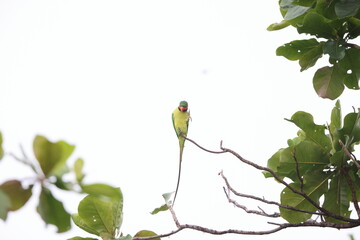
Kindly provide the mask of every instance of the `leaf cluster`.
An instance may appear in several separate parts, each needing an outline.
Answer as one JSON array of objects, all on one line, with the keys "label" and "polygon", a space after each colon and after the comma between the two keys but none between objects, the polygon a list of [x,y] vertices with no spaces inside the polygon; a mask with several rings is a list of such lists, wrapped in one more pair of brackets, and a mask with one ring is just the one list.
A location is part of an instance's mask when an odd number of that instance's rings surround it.
[{"label": "leaf cluster", "polygon": [[[67,161],[76,147],[64,141],[52,142],[43,136],[37,135],[33,141],[33,152],[35,157],[35,161],[31,161],[24,152],[21,158],[11,154],[15,159],[32,168],[33,175],[29,184],[28,179],[14,179],[6,181],[0,185],[0,218],[5,221],[9,212],[17,210],[24,206],[33,194],[33,189],[35,185],[39,185],[41,189],[38,199],[37,211],[46,224],[51,224],[57,227],[57,233],[67,232],[71,227],[71,216],[64,207],[63,203],[54,197],[53,190],[77,191],[75,186],[81,184],[81,169],[70,169],[67,165]],[[69,173],[73,172],[77,179],[74,183],[66,182],[62,178]],[[77,165],[82,162],[82,159],[77,159],[75,163]],[[1,145],[0,148],[1,158],[3,155],[3,150]]]},{"label": "leaf cluster", "polygon": [[[0,218],[5,221],[9,212],[17,210],[24,206],[33,194],[33,189],[36,184],[40,185],[41,191],[38,197],[39,201],[36,210],[46,224],[51,224],[57,227],[57,232],[60,233],[70,230],[71,226],[71,219],[79,227],[87,232],[97,236],[104,240],[130,240],[134,238],[129,235],[124,236],[120,233],[120,229],[123,219],[123,196],[120,188],[115,188],[109,185],[97,183],[93,184],[86,184],[83,182],[85,175],[83,171],[84,164],[84,160],[80,158],[76,159],[71,169],[67,163],[75,148],[75,146],[63,141],[51,142],[46,137],[38,135],[33,139],[33,151],[36,161],[31,161],[24,152],[22,159],[10,153],[15,159],[28,166],[33,170],[34,174],[33,181],[25,187],[25,181],[15,179],[6,181],[0,185]],[[78,206],[78,213],[71,215],[64,207],[62,201],[54,198],[54,191],[69,191],[78,193],[87,194],[81,201]],[[135,234],[134,237],[150,237],[156,235],[153,231],[143,230]],[[4,155],[2,145],[2,135],[0,131],[0,161]],[[93,240],[97,238],[89,238],[75,237],[70,240]],[[63,179],[69,179],[69,174],[73,175],[73,181]]]},{"label": "leaf cluster", "polygon": [[[349,218],[351,213],[350,204],[352,201],[355,205],[360,197],[360,171],[356,160],[353,155],[348,154],[346,151],[350,152],[354,151],[354,146],[360,143],[360,111],[347,114],[342,120],[340,103],[338,100],[331,114],[331,123],[327,126],[314,123],[313,116],[308,113],[300,111],[295,113],[291,118],[287,120],[299,127],[298,136],[292,139],[288,140],[288,147],[278,150],[268,161],[268,168],[275,172],[282,180],[286,178],[292,188],[310,197],[313,202],[337,216]],[[290,223],[299,223],[310,219],[315,212],[319,212],[319,210],[315,205],[299,194],[286,187],[280,194],[281,205],[290,206],[305,212],[295,212],[290,209],[280,208],[280,215]],[[337,223],[342,221],[336,218],[324,215],[325,221]],[[264,173],[266,177],[273,177],[269,172]]]},{"label": "leaf cluster", "polygon": [[359,85],[360,73],[360,46],[349,42],[360,35],[360,1],[356,0],[280,0],[279,5],[283,20],[279,23],[271,24],[268,28],[269,31],[279,30],[289,26],[295,27],[299,34],[307,34],[313,37],[309,39],[297,40],[292,41],[281,46],[276,50],[276,54],[293,61],[298,61],[300,66],[300,71],[306,70],[314,66],[318,60],[324,55],[328,55],[329,59],[329,65],[318,69],[315,73],[313,79],[313,86],[318,95],[323,98],[335,99],[341,95],[345,87],[356,90],[360,89]]}]

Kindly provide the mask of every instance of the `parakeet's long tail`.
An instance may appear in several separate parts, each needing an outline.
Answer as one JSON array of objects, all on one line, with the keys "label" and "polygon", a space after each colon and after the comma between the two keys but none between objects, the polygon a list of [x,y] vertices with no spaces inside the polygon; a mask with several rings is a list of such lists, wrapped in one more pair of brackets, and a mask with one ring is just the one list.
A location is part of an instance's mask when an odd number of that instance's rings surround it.
[{"label": "parakeet's long tail", "polygon": [[183,147],[180,147],[180,152],[179,163],[179,167],[178,178],[177,185],[174,198],[173,201],[172,205],[173,207],[176,199],[176,198],[180,182],[181,170],[182,160],[183,148],[185,147],[181,146]]}]

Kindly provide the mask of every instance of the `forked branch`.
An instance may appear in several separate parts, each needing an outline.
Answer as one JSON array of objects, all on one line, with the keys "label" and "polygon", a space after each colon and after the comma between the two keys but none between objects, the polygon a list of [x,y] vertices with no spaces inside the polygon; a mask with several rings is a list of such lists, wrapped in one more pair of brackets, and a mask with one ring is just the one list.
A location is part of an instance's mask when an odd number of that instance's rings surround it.
[{"label": "forked branch", "polygon": [[227,187],[223,189],[229,202],[249,213],[251,213],[267,217],[280,217],[279,213],[268,214],[260,208],[261,211],[247,209],[247,207],[237,203],[237,202],[230,197],[230,193],[236,194],[236,196],[248,198],[268,204],[295,211],[334,218],[343,221],[338,223],[310,220],[299,223],[278,223],[268,222],[268,224],[277,226],[274,228],[269,230],[259,231],[252,231],[237,229],[218,230],[204,227],[202,226],[190,224],[182,224],[178,219],[171,205],[168,205],[170,211],[174,222],[176,226],[176,229],[168,233],[149,237],[134,237],[133,240],[148,240],[157,238],[168,237],[177,233],[185,229],[190,229],[216,235],[232,234],[249,235],[265,235],[274,233],[287,228],[302,227],[321,227],[341,229],[350,228],[360,226],[360,219],[353,219],[340,216],[323,208],[315,202],[305,193],[294,188],[287,183],[274,172],[270,169],[259,165],[242,157],[236,152],[230,149],[223,147],[221,142],[220,147],[221,151],[215,151],[209,150],[201,146],[193,140],[185,137],[186,140],[191,142],[201,149],[207,152],[217,154],[230,153],[240,160],[240,161],[257,169],[268,172],[279,182],[288,188],[293,192],[301,196],[311,203],[318,211],[315,212],[305,211],[273,201],[266,200],[266,199],[250,195],[239,193],[232,188],[227,179],[221,171],[219,174],[224,180]]}]

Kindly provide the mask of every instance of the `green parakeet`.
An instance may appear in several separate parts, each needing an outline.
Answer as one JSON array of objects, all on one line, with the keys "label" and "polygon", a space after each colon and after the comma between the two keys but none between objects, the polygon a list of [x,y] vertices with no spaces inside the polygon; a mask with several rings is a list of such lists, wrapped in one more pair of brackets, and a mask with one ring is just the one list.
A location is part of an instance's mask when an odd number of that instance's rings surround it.
[{"label": "green parakeet", "polygon": [[180,181],[181,169],[182,158],[185,140],[184,136],[185,137],[186,137],[188,132],[188,126],[190,118],[190,114],[188,111],[188,103],[185,101],[181,101],[178,107],[173,111],[172,116],[172,120],[175,131],[179,141],[180,152],[179,167],[178,179],[174,198],[173,202],[173,206],[174,205],[178,190]]}]

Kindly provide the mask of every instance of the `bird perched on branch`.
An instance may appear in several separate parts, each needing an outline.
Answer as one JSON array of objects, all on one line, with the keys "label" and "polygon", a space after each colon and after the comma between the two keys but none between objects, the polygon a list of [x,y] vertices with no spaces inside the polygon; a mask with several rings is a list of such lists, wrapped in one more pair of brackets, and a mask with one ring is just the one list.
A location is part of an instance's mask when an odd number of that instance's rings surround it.
[{"label": "bird perched on branch", "polygon": [[187,137],[188,130],[188,126],[190,118],[190,114],[188,110],[188,103],[185,101],[181,101],[178,107],[173,111],[172,116],[172,120],[175,131],[179,141],[180,152],[179,167],[178,179],[174,198],[173,202],[173,206],[174,205],[178,190],[180,181],[181,169],[182,158],[185,140],[186,135]]}]

